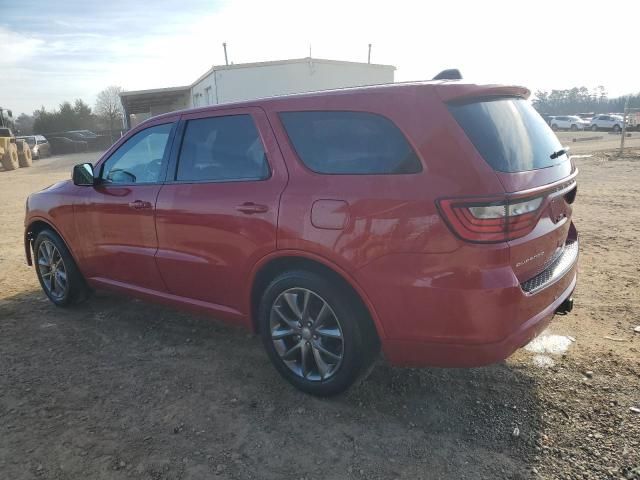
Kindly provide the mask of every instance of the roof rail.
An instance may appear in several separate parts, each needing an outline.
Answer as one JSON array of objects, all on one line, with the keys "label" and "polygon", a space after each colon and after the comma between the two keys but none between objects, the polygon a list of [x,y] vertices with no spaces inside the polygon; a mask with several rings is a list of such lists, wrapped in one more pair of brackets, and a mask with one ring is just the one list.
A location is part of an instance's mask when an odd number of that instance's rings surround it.
[{"label": "roof rail", "polygon": [[462,77],[461,72],[457,69],[447,69],[442,71],[433,78],[433,80],[458,80],[462,79]]}]

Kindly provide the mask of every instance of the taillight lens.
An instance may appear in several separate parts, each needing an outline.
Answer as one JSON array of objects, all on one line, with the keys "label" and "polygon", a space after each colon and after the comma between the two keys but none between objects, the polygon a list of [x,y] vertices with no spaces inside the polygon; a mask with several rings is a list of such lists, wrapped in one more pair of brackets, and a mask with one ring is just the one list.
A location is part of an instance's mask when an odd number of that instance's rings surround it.
[{"label": "taillight lens", "polygon": [[495,243],[510,240],[524,236],[532,230],[536,223],[540,207],[543,201],[543,197],[528,198],[509,201],[504,198],[492,200],[454,199],[442,199],[438,201],[440,210],[451,229],[464,240],[485,243]]}]

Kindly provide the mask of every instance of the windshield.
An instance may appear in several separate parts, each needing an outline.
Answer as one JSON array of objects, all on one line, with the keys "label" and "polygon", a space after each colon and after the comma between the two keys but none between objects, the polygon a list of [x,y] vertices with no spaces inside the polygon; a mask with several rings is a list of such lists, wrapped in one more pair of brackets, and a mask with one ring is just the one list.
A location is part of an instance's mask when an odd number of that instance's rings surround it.
[{"label": "windshield", "polygon": [[550,167],[567,160],[567,154],[557,154],[562,148],[559,140],[544,120],[526,100],[519,98],[499,98],[465,103],[449,104],[449,110],[482,156],[495,170],[503,172],[519,172]]},{"label": "windshield", "polygon": [[24,139],[27,143],[29,145],[34,145],[36,144],[35,137],[24,137]]}]

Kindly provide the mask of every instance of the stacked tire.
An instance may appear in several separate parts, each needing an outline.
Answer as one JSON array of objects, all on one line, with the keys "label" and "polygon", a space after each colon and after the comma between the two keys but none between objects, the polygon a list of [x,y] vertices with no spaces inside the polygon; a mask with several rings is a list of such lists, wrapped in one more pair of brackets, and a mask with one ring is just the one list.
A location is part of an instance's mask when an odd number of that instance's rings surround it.
[{"label": "stacked tire", "polygon": [[28,167],[32,166],[33,160],[31,151],[27,143],[23,141],[18,140],[16,143],[17,147],[18,158],[18,162],[20,167]]},{"label": "stacked tire", "polygon": [[5,170],[14,170],[20,167],[18,151],[16,144],[10,143],[1,158],[2,164]]}]

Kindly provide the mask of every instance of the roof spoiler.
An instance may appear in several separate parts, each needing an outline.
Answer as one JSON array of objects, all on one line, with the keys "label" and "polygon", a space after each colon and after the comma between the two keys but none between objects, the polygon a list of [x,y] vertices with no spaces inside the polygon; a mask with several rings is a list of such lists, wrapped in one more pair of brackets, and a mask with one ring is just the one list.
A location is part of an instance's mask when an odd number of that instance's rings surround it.
[{"label": "roof spoiler", "polygon": [[447,69],[442,71],[433,78],[433,80],[461,80],[462,78],[461,72],[457,69]]}]

